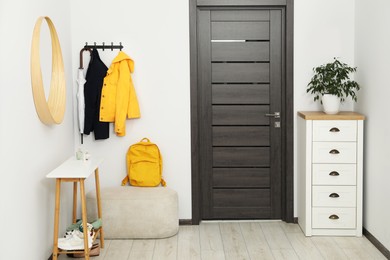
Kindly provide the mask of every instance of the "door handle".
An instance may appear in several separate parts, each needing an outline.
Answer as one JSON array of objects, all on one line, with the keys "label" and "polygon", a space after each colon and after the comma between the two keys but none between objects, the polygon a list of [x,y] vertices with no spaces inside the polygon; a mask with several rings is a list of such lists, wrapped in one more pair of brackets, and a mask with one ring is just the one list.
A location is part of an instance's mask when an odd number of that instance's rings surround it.
[{"label": "door handle", "polygon": [[275,112],[272,114],[268,114],[270,113],[265,114],[266,117],[269,117],[280,118],[280,112]]}]

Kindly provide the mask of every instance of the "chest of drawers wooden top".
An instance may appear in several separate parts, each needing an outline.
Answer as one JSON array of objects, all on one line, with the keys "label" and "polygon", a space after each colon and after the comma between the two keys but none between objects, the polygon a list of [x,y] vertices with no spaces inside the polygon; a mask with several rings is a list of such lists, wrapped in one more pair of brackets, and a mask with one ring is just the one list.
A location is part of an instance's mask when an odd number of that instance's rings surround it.
[{"label": "chest of drawers wooden top", "polygon": [[298,202],[298,222],[306,236],[317,235],[341,235],[362,236],[362,189],[363,135],[363,124],[364,116],[354,112],[341,112],[335,115],[330,115],[316,111],[309,111],[305,112],[298,112],[299,117],[298,124]]}]

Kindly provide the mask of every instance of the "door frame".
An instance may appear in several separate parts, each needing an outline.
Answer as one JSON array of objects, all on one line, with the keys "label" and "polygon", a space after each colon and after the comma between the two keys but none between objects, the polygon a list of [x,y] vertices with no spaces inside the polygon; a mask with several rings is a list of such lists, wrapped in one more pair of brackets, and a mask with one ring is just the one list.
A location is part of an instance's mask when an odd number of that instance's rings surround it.
[{"label": "door frame", "polygon": [[200,154],[199,147],[199,122],[202,118],[199,118],[199,100],[197,60],[198,55],[197,36],[197,7],[244,7],[248,6],[255,7],[283,7],[285,10],[285,47],[284,51],[285,55],[284,79],[285,83],[282,92],[282,121],[282,150],[282,210],[281,219],[289,223],[294,222],[294,164],[293,160],[294,142],[294,122],[293,89],[293,0],[189,0],[190,38],[190,73],[191,129],[191,152],[192,158],[191,162],[192,212],[192,224],[200,224],[202,213],[201,186],[199,167]]}]

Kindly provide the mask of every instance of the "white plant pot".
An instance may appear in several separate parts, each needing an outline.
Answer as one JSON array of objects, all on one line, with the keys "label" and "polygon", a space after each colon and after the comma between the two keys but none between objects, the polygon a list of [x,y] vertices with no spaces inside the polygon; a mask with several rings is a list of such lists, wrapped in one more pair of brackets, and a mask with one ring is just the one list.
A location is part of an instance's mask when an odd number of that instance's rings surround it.
[{"label": "white plant pot", "polygon": [[329,94],[323,94],[322,99],[323,109],[326,114],[337,114],[339,111],[340,103],[340,99],[338,96]]}]

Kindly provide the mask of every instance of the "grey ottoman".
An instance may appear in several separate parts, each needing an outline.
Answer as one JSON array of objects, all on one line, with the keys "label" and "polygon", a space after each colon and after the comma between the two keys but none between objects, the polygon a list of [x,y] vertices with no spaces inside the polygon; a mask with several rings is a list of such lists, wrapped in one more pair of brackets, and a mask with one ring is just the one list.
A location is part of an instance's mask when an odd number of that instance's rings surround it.
[{"label": "grey ottoman", "polygon": [[[128,239],[165,238],[175,235],[178,231],[178,195],[175,191],[167,187],[144,187],[122,186],[101,189],[102,219],[105,238],[120,239]],[[94,190],[86,194],[88,220],[93,222],[97,217],[96,194]]]}]

